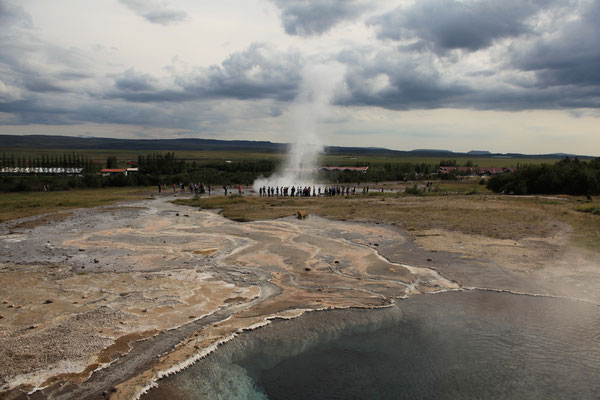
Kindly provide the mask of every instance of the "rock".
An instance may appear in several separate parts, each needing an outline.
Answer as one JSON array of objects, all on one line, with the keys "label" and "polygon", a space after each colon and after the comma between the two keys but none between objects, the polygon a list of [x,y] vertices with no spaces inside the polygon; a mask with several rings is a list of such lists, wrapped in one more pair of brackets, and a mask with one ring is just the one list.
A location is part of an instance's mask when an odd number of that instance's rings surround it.
[{"label": "rock", "polygon": [[44,303],[45,304],[49,304],[54,303],[54,300],[52,299],[46,299]]},{"label": "rock", "polygon": [[335,264],[339,264],[340,262],[337,260],[334,261]]},{"label": "rock", "polygon": [[17,305],[14,304],[11,304],[7,307],[9,308],[13,308]]},{"label": "rock", "polygon": [[180,216],[180,214],[178,213],[174,214],[177,216]]},{"label": "rock", "polygon": [[3,303],[4,304],[8,304],[9,303],[8,300],[4,300]]},{"label": "rock", "polygon": [[99,260],[98,259],[94,259],[93,262],[95,263],[99,263]]},{"label": "rock", "polygon": [[83,252],[86,250],[82,248],[79,248],[78,251]]},{"label": "rock", "polygon": [[306,266],[305,271],[311,271],[311,268],[307,267]]},{"label": "rock", "polygon": [[377,243],[372,244],[375,246],[379,246],[379,244]]},{"label": "rock", "polygon": [[39,326],[36,324],[32,324],[34,325],[31,325],[27,328],[31,330],[31,329],[35,329]]},{"label": "rock", "polygon": [[303,210],[299,210],[297,213],[297,218],[301,220],[306,219],[308,216],[307,212]]},{"label": "rock", "polygon": [[5,317],[2,315],[0,315],[0,319],[4,319]]},{"label": "rock", "polygon": [[430,262],[433,260],[430,258],[428,258],[427,261]]},{"label": "rock", "polygon": [[82,297],[83,299],[87,299],[89,296],[86,294],[85,293]]}]

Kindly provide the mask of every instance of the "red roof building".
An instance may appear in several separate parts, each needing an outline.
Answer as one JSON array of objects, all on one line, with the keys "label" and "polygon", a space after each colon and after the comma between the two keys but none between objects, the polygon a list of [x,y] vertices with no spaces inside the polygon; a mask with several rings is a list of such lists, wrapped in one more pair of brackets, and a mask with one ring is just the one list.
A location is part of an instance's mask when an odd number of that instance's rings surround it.
[{"label": "red roof building", "polygon": [[101,172],[104,176],[112,175],[116,175],[121,174],[127,175],[127,173],[126,169],[102,169]]}]

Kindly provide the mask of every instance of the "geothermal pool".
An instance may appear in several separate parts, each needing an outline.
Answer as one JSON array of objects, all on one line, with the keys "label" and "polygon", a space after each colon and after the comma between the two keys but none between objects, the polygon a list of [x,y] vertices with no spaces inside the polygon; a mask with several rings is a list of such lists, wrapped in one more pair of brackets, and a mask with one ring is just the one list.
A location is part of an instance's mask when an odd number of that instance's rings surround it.
[{"label": "geothermal pool", "polygon": [[400,301],[395,307],[373,310],[342,310],[311,312],[293,320],[276,321],[270,326],[242,334],[187,370],[158,382],[159,386],[143,398],[150,399],[386,399],[491,399],[597,399],[600,391],[600,310],[598,306],[578,301],[475,290],[431,295],[419,295]]}]

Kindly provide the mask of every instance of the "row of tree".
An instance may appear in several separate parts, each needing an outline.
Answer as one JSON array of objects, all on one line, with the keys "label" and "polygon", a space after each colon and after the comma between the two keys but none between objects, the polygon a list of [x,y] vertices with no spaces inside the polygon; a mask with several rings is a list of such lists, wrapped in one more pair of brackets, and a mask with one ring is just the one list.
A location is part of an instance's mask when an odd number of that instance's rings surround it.
[{"label": "row of tree", "polygon": [[600,194],[600,157],[587,162],[576,159],[572,159],[568,157],[554,164],[532,165],[525,166],[512,173],[493,176],[487,183],[487,187],[494,192],[522,195],[527,194],[556,194],[587,195]]},{"label": "row of tree", "polygon": [[[138,173],[133,175],[101,176],[99,172],[100,166],[83,154],[68,153],[29,158],[3,154],[0,163],[1,167],[83,168],[82,176],[42,176],[5,174],[0,181],[0,191],[19,190],[42,190],[43,186],[63,189],[75,187],[88,187],[168,184],[193,182],[214,185],[249,185],[259,177],[269,177],[277,170],[279,162],[271,160],[218,161],[199,162],[177,158],[173,152],[139,155],[137,161]],[[487,185],[492,191],[518,194],[543,193],[593,194],[600,192],[600,163],[599,159],[588,162],[567,158],[555,164],[521,166],[516,172],[492,177]],[[366,173],[359,171],[320,171],[318,177],[320,181],[336,183],[351,183],[393,181],[419,179],[432,179],[431,174],[438,171],[440,166],[457,166],[456,160],[443,160],[437,163],[409,162],[360,163],[355,166],[370,166]],[[107,168],[115,168],[119,166],[116,157],[109,157],[106,162]],[[449,174],[438,178],[454,179],[455,175]],[[467,166],[472,166],[472,162],[467,161]]]},{"label": "row of tree", "polygon": [[49,155],[43,154],[39,157],[31,158],[33,157],[16,156],[12,153],[8,155],[4,152],[0,161],[0,168],[82,168],[91,173],[97,172],[98,169],[95,163],[85,155],[76,153],[50,154]]}]

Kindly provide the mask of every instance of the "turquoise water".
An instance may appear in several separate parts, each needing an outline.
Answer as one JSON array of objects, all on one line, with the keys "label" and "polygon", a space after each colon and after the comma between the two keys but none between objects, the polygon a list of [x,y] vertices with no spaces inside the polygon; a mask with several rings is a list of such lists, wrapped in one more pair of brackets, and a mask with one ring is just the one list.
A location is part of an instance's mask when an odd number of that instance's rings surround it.
[{"label": "turquoise water", "polygon": [[397,307],[381,310],[332,311],[311,313],[292,321],[280,321],[271,326],[241,335],[189,369],[162,381],[149,398],[270,399],[595,399],[600,398],[600,314],[598,306],[574,301],[485,292],[467,292],[417,296],[399,303]]}]

